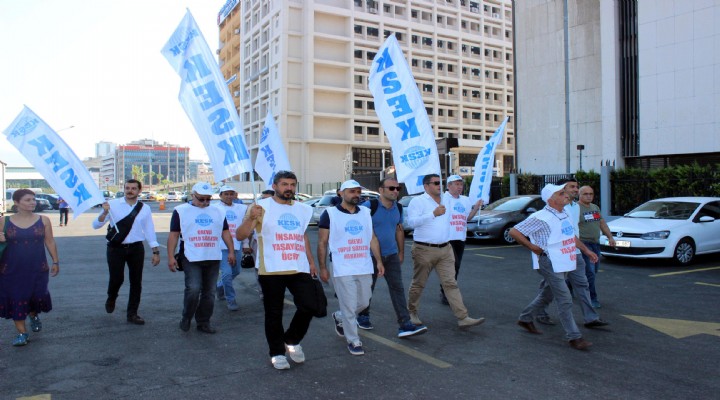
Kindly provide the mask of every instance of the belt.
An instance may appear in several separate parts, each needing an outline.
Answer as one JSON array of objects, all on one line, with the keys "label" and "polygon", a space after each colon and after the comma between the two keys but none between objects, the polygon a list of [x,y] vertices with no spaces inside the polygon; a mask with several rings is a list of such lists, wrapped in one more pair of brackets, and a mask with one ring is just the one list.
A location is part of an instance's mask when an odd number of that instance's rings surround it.
[{"label": "belt", "polygon": [[117,245],[112,243],[108,242],[108,247],[115,248],[129,248],[143,245],[143,242],[141,241],[136,241],[138,242],[129,243],[125,244],[125,243]]},{"label": "belt", "polygon": [[442,248],[448,245],[448,242],[443,243],[439,244],[423,243],[425,242],[414,241],[414,243],[420,245],[430,247]]}]

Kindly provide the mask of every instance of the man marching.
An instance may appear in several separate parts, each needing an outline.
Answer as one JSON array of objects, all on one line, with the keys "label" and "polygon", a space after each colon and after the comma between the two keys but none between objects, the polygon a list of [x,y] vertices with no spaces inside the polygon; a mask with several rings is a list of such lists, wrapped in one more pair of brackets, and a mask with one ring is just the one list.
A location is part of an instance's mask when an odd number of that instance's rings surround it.
[{"label": "man marching", "polygon": [[235,291],[233,285],[233,281],[240,273],[241,248],[243,253],[252,253],[252,249],[247,245],[243,246],[247,241],[240,242],[236,239],[234,234],[247,210],[247,206],[241,203],[235,203],[234,200],[237,199],[237,193],[233,187],[225,185],[219,189],[221,201],[215,205],[223,214],[228,224],[229,231],[233,237],[234,249],[234,257],[237,261],[233,266],[228,262],[229,250],[223,243],[220,243],[222,251],[222,258],[220,264],[220,279],[217,284],[217,296],[219,300],[226,299],[228,311],[238,311]]},{"label": "man marching", "polygon": [[357,314],[368,306],[370,301],[373,270],[371,252],[377,263],[378,276],[384,276],[384,268],[377,239],[373,232],[372,219],[368,208],[358,206],[362,188],[360,184],[352,179],[341,184],[340,191],[342,202],[336,206],[327,208],[322,214],[318,223],[318,257],[321,276],[325,281],[328,274],[326,264],[328,244],[331,252],[333,285],[339,301],[340,311],[333,313],[336,333],[346,338],[348,351],[353,355],[363,355],[364,351],[358,333]]},{"label": "man marching", "polygon": [[142,277],[145,252],[143,240],[146,240],[152,249],[152,265],[156,266],[160,263],[159,249],[151,213],[149,206],[145,206],[137,199],[143,185],[135,179],[128,179],[124,186],[124,197],[107,201],[102,204],[102,211],[98,217],[91,222],[94,229],[100,229],[112,216],[106,237],[108,241],[106,254],[110,278],[108,286],[105,308],[107,313],[113,313],[119,290],[124,281],[124,275],[125,263],[128,267],[130,284],[129,297],[127,307],[127,322],[142,326],[146,322],[137,314],[140,302],[142,289]]},{"label": "man marching", "polygon": [[[294,200],[297,183],[296,175],[289,171],[278,171],[273,178],[274,196],[260,200],[250,208],[236,233],[238,241],[246,239],[256,230],[258,245],[258,255],[256,262],[259,282],[262,290],[265,313],[265,334],[273,367],[282,370],[290,368],[285,353],[296,363],[303,363],[306,357],[300,344],[318,307],[314,283],[311,274],[316,275],[317,271],[306,230],[312,216],[312,207]],[[288,329],[284,330],[282,321],[286,289],[292,293],[296,310]]]}]

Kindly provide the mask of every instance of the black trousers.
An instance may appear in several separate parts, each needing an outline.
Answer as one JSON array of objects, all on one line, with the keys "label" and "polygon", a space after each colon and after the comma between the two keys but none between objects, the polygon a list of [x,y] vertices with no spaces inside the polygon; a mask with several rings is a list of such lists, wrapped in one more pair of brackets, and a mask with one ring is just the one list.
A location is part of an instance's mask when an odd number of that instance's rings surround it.
[{"label": "black trousers", "polygon": [[[299,344],[307,332],[313,316],[313,310],[316,304],[314,283],[309,273],[296,273],[287,275],[259,275],[258,280],[262,289],[265,314],[265,333],[269,348],[269,353],[271,357],[285,354],[285,344],[294,345]],[[286,288],[292,294],[296,310],[287,330],[283,328],[283,311]]]},{"label": "black trousers", "polygon": [[67,225],[68,223],[69,208],[61,208],[59,209],[60,217],[60,224],[63,225]]},{"label": "black trousers", "polygon": [[129,273],[130,287],[127,309],[127,316],[132,316],[137,314],[140,302],[142,289],[142,276],[145,253],[143,242],[136,242],[136,243],[119,247],[107,247],[107,259],[109,271],[108,298],[114,299],[118,297],[118,293],[124,281],[124,276],[125,264],[127,264]]}]

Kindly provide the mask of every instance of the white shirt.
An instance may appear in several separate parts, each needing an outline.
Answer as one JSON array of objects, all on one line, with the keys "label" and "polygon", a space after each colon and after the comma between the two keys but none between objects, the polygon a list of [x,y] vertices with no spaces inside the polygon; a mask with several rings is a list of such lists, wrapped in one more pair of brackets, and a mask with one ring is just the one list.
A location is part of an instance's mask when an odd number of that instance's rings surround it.
[{"label": "white shirt", "polygon": [[445,214],[435,217],[433,212],[439,205],[429,194],[425,193],[411,200],[408,209],[408,224],[414,229],[413,236],[414,240],[432,244],[442,244],[449,241],[449,232],[450,222],[449,212],[446,210]]},{"label": "white shirt", "polygon": [[472,210],[469,197],[461,195],[456,198],[452,196],[448,191],[443,194],[442,202],[446,207],[446,212],[450,214],[450,223],[449,230],[450,240],[458,240],[465,241],[467,236],[467,220],[469,215]]},{"label": "white shirt", "polygon": [[[159,247],[149,205],[143,205],[135,219],[128,235],[122,243],[127,244],[146,240],[151,248]],[[137,202],[131,205],[126,202],[125,197],[109,200],[110,209],[109,214],[105,217],[105,221],[101,222],[97,218],[93,220],[92,225],[93,229],[98,229],[105,225],[108,221],[112,219],[111,226],[114,226],[116,221],[119,221],[131,213]]]}]

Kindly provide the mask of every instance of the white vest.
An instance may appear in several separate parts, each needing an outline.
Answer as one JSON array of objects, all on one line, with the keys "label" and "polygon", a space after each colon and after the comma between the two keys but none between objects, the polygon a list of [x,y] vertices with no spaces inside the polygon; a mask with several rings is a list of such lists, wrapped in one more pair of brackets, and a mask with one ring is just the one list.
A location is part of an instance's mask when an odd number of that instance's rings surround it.
[{"label": "white vest", "polygon": [[[575,236],[580,237],[579,229],[579,225],[580,209],[578,202],[572,201],[569,205],[564,206],[564,210],[570,218],[574,228]],[[576,254],[581,254],[579,248],[576,248]]]},{"label": "white vest", "polygon": [[[569,216],[566,213],[564,218],[545,209],[542,209],[531,216],[548,223],[550,230],[550,235],[547,241],[547,253],[552,265],[554,272],[564,272],[576,270],[577,259],[574,228]],[[533,266],[534,270],[539,268],[538,257],[535,253],[532,253]]]},{"label": "white vest", "polygon": [[[236,228],[240,225],[247,210],[247,205],[235,203],[229,206],[222,202],[220,202],[212,206],[219,208],[223,214],[228,224],[229,230],[233,239],[235,250],[242,250],[242,242],[236,239]],[[221,240],[220,244],[222,250],[227,250],[227,246]]]},{"label": "white vest", "polygon": [[465,241],[467,236],[467,218],[471,211],[472,206],[468,197],[460,194],[459,198],[454,198],[450,193],[446,192],[444,195],[443,203],[446,208],[446,212],[449,213],[450,225],[449,240],[460,240]]},{"label": "white vest", "polygon": [[332,256],[332,271],[334,277],[368,274],[373,274],[373,268],[370,247],[373,233],[372,228],[372,219],[369,208],[359,207],[360,211],[355,214],[347,214],[334,207],[326,208],[330,220],[329,239],[329,246]]},{"label": "white vest", "polygon": [[279,204],[271,197],[257,201],[264,210],[261,232],[263,250],[262,253],[265,270],[269,272],[296,271],[310,273],[305,246],[304,234],[312,215],[312,207],[294,200],[293,205]]},{"label": "white vest", "polygon": [[204,208],[197,207],[190,204],[183,204],[175,208],[180,218],[181,231],[184,242],[184,254],[187,259],[192,262],[212,260],[222,260],[221,248],[223,223],[225,219],[224,214],[216,207],[209,206]]}]

